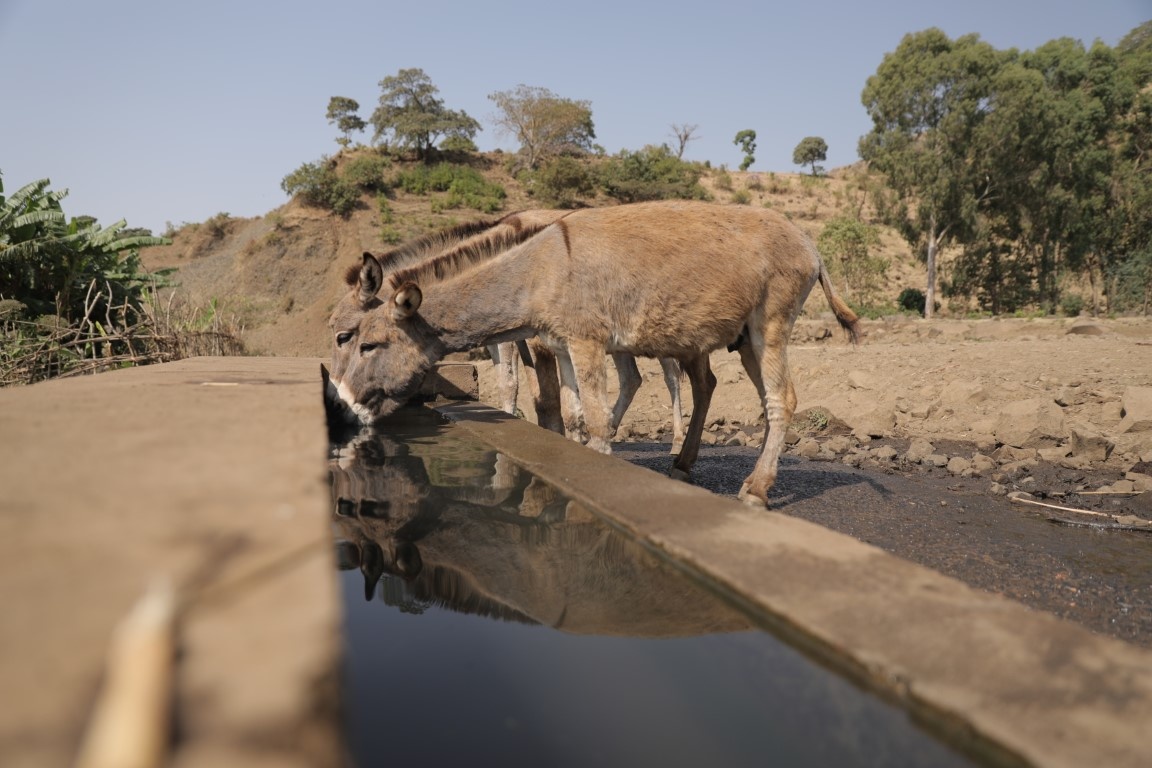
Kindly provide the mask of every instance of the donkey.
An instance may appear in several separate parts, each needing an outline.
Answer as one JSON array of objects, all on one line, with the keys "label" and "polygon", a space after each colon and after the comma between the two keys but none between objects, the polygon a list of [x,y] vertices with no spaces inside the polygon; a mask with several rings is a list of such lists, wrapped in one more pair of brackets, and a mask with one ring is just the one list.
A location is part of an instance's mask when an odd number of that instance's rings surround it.
[{"label": "donkey", "polygon": [[[529,210],[511,214],[494,221],[480,221],[443,229],[413,240],[380,256],[364,253],[362,264],[349,270],[345,278],[352,290],[334,309],[330,322],[335,338],[331,372],[333,387],[338,387],[358,348],[350,342],[356,334],[360,320],[372,307],[380,304],[374,293],[363,288],[370,283],[379,284],[384,272],[393,272],[437,255],[441,256],[475,247],[481,243],[513,244],[572,212],[565,210]],[[518,388],[517,358],[522,359],[529,373],[527,379],[540,426],[580,440],[584,434],[583,417],[577,390],[565,349],[554,350],[535,340],[486,344],[496,372],[497,386],[502,410],[515,414]],[[619,394],[610,418],[610,429],[614,433],[641,384],[641,378],[633,356],[623,351],[612,354],[619,381]],[[659,360],[672,403],[673,454],[679,453],[684,440],[684,432],[680,392],[680,366],[674,359]],[[562,374],[563,386],[558,380],[557,364]]]},{"label": "donkey", "polygon": [[[768,421],[760,456],[738,495],[748,503],[765,506],[797,400],[785,353],[792,327],[812,287],[819,282],[838,321],[856,341],[858,319],[836,293],[813,242],[782,215],[770,210],[679,201],[642,203],[574,211],[511,248],[482,247],[393,272],[387,278],[387,294],[359,323],[356,364],[347,369],[337,392],[363,422],[371,422],[395,410],[416,392],[425,373],[447,354],[484,344],[539,336],[568,352],[579,387],[591,448],[610,453],[608,409],[605,392],[605,353],[623,351],[637,356],[678,359],[690,379],[694,406],[683,449],[674,461],[673,474],[686,477],[695,461],[715,380],[708,366],[708,353],[738,341],[741,360],[760,397]],[[374,296],[384,285],[370,281],[360,287]]]}]

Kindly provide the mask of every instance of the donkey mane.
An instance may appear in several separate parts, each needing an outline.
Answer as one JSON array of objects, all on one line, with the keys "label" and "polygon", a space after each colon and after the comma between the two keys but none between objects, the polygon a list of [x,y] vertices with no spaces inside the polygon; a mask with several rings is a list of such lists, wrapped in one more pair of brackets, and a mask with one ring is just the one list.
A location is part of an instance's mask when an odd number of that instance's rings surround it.
[{"label": "donkey mane", "polygon": [[[451,244],[459,242],[489,229],[516,214],[512,214],[500,219],[484,219],[444,228],[421,236],[406,242],[397,248],[374,255],[385,269],[396,270],[417,262]],[[356,285],[359,278],[360,264],[348,267],[344,277],[345,283],[351,287]]]},{"label": "donkey mane", "polygon": [[389,286],[394,290],[409,282],[439,282],[460,274],[477,264],[494,258],[509,249],[526,241],[551,224],[525,226],[515,215],[507,217],[511,230],[503,228],[483,239],[465,242],[441,254],[406,268],[393,271],[388,277]]}]

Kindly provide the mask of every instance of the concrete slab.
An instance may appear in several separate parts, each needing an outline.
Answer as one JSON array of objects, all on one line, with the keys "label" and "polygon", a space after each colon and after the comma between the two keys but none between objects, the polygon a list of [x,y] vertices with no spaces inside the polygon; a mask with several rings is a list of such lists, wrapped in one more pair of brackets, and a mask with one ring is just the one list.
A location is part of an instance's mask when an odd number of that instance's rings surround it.
[{"label": "concrete slab", "polygon": [[328,500],[324,471],[325,434],[317,359],[202,358],[0,391],[0,601],[6,609],[0,627],[0,763],[8,767],[71,765],[101,679],[103,660],[115,624],[156,579],[170,578],[180,591],[177,742],[173,765],[334,765],[340,752],[336,715],[339,599],[331,555]]},{"label": "concrete slab", "polygon": [[1147,724],[1152,721],[1152,652],[1092,633],[1079,626],[966,585],[851,538],[786,515],[754,509],[632,465],[603,457],[560,437],[476,404],[453,404],[437,409],[506,455],[760,615],[769,627],[827,664],[902,703],[945,737],[997,763],[1048,766],[1152,766],[1152,743],[1147,736]]}]

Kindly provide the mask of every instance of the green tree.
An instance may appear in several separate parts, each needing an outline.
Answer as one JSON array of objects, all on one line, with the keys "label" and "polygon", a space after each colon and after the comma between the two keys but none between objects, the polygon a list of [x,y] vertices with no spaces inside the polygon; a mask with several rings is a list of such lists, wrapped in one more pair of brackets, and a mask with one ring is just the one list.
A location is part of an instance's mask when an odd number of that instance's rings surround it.
[{"label": "green tree", "polygon": [[935,305],[937,257],[942,246],[972,228],[976,207],[993,192],[992,181],[977,161],[980,150],[973,138],[988,110],[991,81],[1005,58],[973,34],[951,41],[939,28],[906,35],[895,51],[885,55],[876,73],[869,77],[861,98],[873,122],[872,131],[860,140],[860,156],[885,176],[899,202],[890,217],[911,245],[923,255],[927,268],[926,317],[931,318]]},{"label": "green tree", "polygon": [[138,253],[140,247],[169,244],[170,240],[153,236],[146,230],[128,228],[124,220],[103,228],[90,215],[66,219],[60,203],[68,190],[51,191],[48,178],[27,184],[6,198],[0,178],[0,298],[18,301],[25,306],[29,318],[44,314],[58,314],[69,321],[78,319],[86,309],[85,302],[87,288],[95,279],[103,293],[91,311],[101,313],[108,304],[118,305],[124,302],[138,305],[148,285],[148,278],[141,269]]},{"label": "green tree", "polygon": [[735,137],[733,143],[738,146],[745,155],[739,167],[740,171],[745,171],[752,166],[755,161],[754,155],[756,148],[756,131],[749,129],[745,129],[738,132]]},{"label": "green tree", "polygon": [[330,99],[326,115],[329,124],[335,124],[343,135],[336,142],[345,148],[351,144],[351,132],[356,131],[363,131],[366,127],[366,122],[357,115],[361,105],[355,100],[347,97],[335,96]]},{"label": "green tree", "polygon": [[391,144],[399,148],[413,148],[418,160],[429,160],[439,137],[472,139],[480,129],[479,123],[462,111],[448,110],[437,96],[439,90],[421,68],[400,69],[397,75],[384,78],[379,84],[382,90],[378,106],[369,120],[375,128],[374,141],[391,139]]},{"label": "green tree", "polygon": [[811,136],[803,138],[793,151],[793,163],[799,165],[811,165],[811,175],[816,176],[824,170],[815,163],[825,161],[827,157],[828,146],[824,138]]},{"label": "green tree", "polygon": [[677,159],[667,145],[649,145],[638,151],[623,150],[615,156],[605,159],[599,169],[600,185],[609,196],[621,202],[632,202],[663,199],[704,199],[707,194],[699,183],[701,173],[700,166]]},{"label": "green tree", "polygon": [[520,152],[528,169],[536,169],[544,159],[561,155],[582,155],[591,152],[595,135],[590,102],[561,98],[546,88],[521,85],[511,90],[492,93],[488,97],[499,110],[493,121],[502,131],[515,137],[520,144]]},{"label": "green tree", "polygon": [[838,217],[828,221],[817,241],[818,247],[827,264],[832,275],[842,281],[844,295],[852,300],[865,304],[874,302],[879,293],[889,265],[889,260],[872,252],[881,243],[876,228],[853,217]]}]

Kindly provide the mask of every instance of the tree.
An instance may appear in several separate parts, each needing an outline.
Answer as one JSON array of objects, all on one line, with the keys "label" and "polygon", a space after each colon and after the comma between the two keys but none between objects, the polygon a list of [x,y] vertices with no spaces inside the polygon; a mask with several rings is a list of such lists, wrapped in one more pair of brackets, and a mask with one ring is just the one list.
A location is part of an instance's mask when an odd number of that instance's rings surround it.
[{"label": "tree", "polygon": [[681,160],[689,142],[698,138],[695,134],[699,125],[691,124],[671,124],[672,132],[677,144],[676,158]]},{"label": "tree", "polygon": [[343,147],[349,146],[351,142],[351,132],[356,131],[363,131],[366,126],[366,122],[357,115],[360,108],[359,102],[347,97],[335,96],[330,99],[326,115],[329,124],[335,124],[344,135],[336,141]]},{"label": "tree", "polygon": [[448,110],[437,96],[439,91],[421,68],[400,69],[397,75],[384,78],[379,84],[382,89],[379,104],[369,120],[375,128],[374,141],[390,137],[394,145],[401,148],[414,148],[418,160],[428,160],[439,137],[472,139],[480,129],[479,123],[462,111]]},{"label": "tree", "polygon": [[855,218],[842,216],[829,220],[817,241],[818,247],[834,277],[838,277],[843,281],[843,295],[861,303],[868,304],[875,300],[889,265],[889,260],[882,256],[876,256],[871,253],[880,243],[879,235],[874,227]]},{"label": "tree", "polygon": [[128,229],[124,220],[103,228],[91,216],[80,216],[67,220],[60,204],[68,190],[50,191],[48,178],[26,184],[9,197],[5,197],[0,182],[0,298],[16,300],[25,306],[30,317],[56,313],[68,320],[78,319],[85,309],[85,291],[94,279],[104,292],[93,311],[100,315],[106,305],[127,302],[138,305],[147,286],[138,258],[139,247],[170,244],[169,240],[153,236],[145,230]]},{"label": "tree", "polygon": [[701,171],[698,165],[677,159],[666,144],[658,146],[649,145],[638,151],[623,150],[615,156],[606,159],[600,166],[600,182],[607,195],[623,203],[664,199],[704,199],[706,194],[699,182]]},{"label": "tree", "polygon": [[562,98],[545,88],[521,84],[512,90],[492,93],[488,97],[500,111],[492,120],[503,132],[513,135],[520,144],[520,151],[528,168],[535,169],[545,158],[563,155],[581,155],[590,152],[595,135],[590,102]]},{"label": "tree", "polygon": [[826,141],[820,137],[809,136],[803,139],[796,147],[793,154],[793,163],[799,165],[811,165],[811,175],[816,176],[824,170],[815,164],[821,162],[826,160],[828,147]]},{"label": "tree", "polygon": [[733,143],[741,148],[741,150],[745,155],[739,167],[740,171],[746,171],[755,162],[754,153],[756,149],[756,132],[750,129],[746,129],[738,132],[735,137]]},{"label": "tree", "polygon": [[935,305],[937,256],[942,246],[973,226],[976,207],[993,192],[993,177],[984,173],[974,136],[988,109],[991,80],[1005,58],[973,34],[951,41],[939,28],[906,35],[893,53],[886,54],[875,74],[869,77],[861,98],[873,122],[872,131],[860,140],[860,156],[885,176],[900,201],[891,218],[911,245],[923,254],[927,266],[926,317],[931,318]]}]

